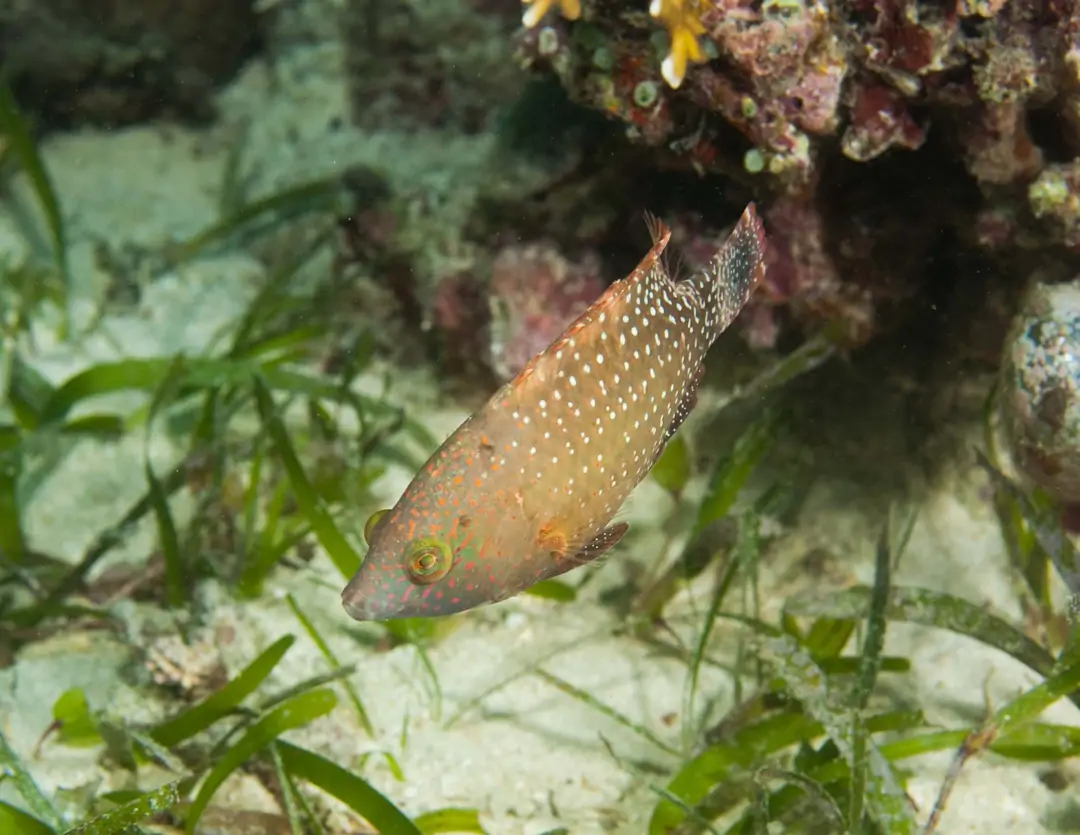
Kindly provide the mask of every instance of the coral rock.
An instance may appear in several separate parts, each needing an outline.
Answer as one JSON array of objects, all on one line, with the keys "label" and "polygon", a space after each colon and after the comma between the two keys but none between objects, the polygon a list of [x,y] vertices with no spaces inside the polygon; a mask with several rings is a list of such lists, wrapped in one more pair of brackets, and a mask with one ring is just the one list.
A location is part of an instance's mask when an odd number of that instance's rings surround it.
[{"label": "coral rock", "polygon": [[577,262],[568,261],[551,243],[507,246],[497,256],[493,264],[489,295],[491,310],[491,357],[494,370],[506,380],[518,373],[533,356],[547,348],[569,325],[582,312],[604,292],[605,284],[600,277],[600,258],[594,253],[588,253]]},{"label": "coral rock", "polygon": [[986,104],[979,119],[961,133],[965,142],[965,160],[970,173],[981,183],[1000,184],[1029,181],[1042,169],[1044,162],[1042,152],[1032,141],[1026,128],[1026,115],[1023,108],[1014,103]]},{"label": "coral rock", "polygon": [[924,143],[926,131],[916,123],[909,113],[906,104],[896,91],[881,84],[867,84],[859,89],[851,116],[851,123],[843,135],[842,145],[845,155],[852,159],[866,161],[878,156],[893,146],[916,150]]},{"label": "coral rock", "polygon": [[470,273],[464,272],[448,276],[438,282],[429,317],[441,350],[444,370],[454,374],[474,374],[486,372],[490,323],[483,289]]},{"label": "coral rock", "polygon": [[1047,491],[1056,501],[1080,503],[1080,281],[1065,284],[1034,287],[1024,308],[1015,320],[1004,358],[1000,406],[1006,438],[1016,466],[1030,480]]},{"label": "coral rock", "polygon": [[1080,158],[1066,164],[1049,165],[1030,186],[1028,191],[1031,208],[1036,217],[1046,220],[1055,227],[1067,246],[1074,248],[1080,247]]}]

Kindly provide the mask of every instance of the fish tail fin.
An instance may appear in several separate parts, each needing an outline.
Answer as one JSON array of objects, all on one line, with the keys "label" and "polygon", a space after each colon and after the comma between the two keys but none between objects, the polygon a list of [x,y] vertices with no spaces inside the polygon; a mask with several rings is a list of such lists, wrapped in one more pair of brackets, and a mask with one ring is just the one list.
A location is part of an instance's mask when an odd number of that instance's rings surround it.
[{"label": "fish tail fin", "polygon": [[704,270],[687,279],[704,305],[706,334],[709,346],[728,327],[742,309],[766,271],[764,259],[766,240],[764,228],[754,203],[750,203],[726,241]]}]

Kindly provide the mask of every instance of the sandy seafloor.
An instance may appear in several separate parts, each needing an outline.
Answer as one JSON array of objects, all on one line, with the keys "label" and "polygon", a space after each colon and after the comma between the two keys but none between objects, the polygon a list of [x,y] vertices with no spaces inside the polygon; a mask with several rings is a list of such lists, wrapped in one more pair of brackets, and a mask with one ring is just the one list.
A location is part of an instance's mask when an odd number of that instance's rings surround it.
[{"label": "sandy seafloor", "polygon": [[[686,668],[627,638],[603,637],[614,624],[610,611],[597,603],[595,588],[567,606],[524,596],[474,613],[430,652],[442,688],[439,702],[412,647],[372,653],[349,636],[357,629],[338,606],[339,575],[322,555],[308,571],[273,575],[270,593],[258,602],[238,603],[212,584],[199,591],[206,622],[191,648],[157,637],[154,649],[192,670],[218,656],[235,672],[282,634],[301,632],[281,597],[293,592],[342,660],[360,663],[354,678],[379,734],[367,739],[344,701],[331,716],[291,736],[348,766],[367,751],[392,751],[407,778],[399,783],[376,757],[362,773],[411,814],[447,806],[478,807],[492,835],[538,834],[563,825],[572,833],[643,833],[658,778],[629,770],[628,763],[644,760],[670,769],[675,763],[627,730],[532,676],[524,675],[488,697],[447,730],[445,720],[508,676],[549,655],[545,667],[678,745],[681,729],[662,720],[681,711]],[[332,44],[294,46],[282,58],[273,78],[259,61],[221,95],[225,123],[205,133],[161,126],[50,137],[43,148],[68,220],[79,310],[84,320],[106,279],[92,265],[93,240],[151,246],[196,232],[216,216],[218,190],[234,124],[250,119],[245,161],[256,174],[256,192],[342,170],[360,161],[387,169],[396,187],[429,195],[451,235],[491,155],[491,139],[418,131],[398,135],[327,129],[334,116],[348,122],[339,48]],[[69,687],[84,687],[92,703],[130,720],[159,717],[170,707],[125,682],[132,651],[102,631],[61,635],[29,646],[0,676],[0,715],[4,730],[46,791],[103,781],[102,789],[121,785],[97,763],[97,751],[50,745],[39,758],[32,754],[57,696]],[[239,252],[209,257],[154,278],[137,308],[111,315],[76,349],[51,344],[43,328],[35,364],[53,381],[106,358],[197,353],[241,312],[263,267]],[[967,464],[947,467],[934,478],[896,582],[950,591],[1017,621],[1020,614],[983,478]],[[834,476],[816,485],[795,526],[772,543],[764,583],[767,615],[775,615],[783,592],[868,580],[881,511],[859,485]],[[140,432],[117,444],[82,442],[31,496],[27,524],[33,547],[74,561],[105,524],[117,518],[144,491]],[[977,724],[985,712],[1038,681],[1013,660],[968,640],[928,629],[892,625],[885,652],[913,658],[911,674],[888,677],[888,686],[945,728]],[[1040,781],[1040,769],[987,756],[967,764],[939,830],[948,833],[1031,833],[1080,831],[1080,804]],[[631,565],[660,548],[672,501],[649,480],[639,488],[625,514],[637,533],[631,548],[605,564],[596,588],[619,583]],[[397,375],[392,395],[443,437],[465,415],[437,396],[434,381],[421,374]],[[951,753],[908,761],[910,794],[925,818],[939,790]],[[279,687],[325,670],[317,649],[301,636],[273,677]],[[273,802],[253,777],[232,779],[216,800],[239,808],[270,809]],[[122,602],[115,609],[136,637],[151,624],[168,633],[169,617],[144,607]],[[792,568],[807,551],[820,545],[841,558],[837,569],[812,579]],[[148,522],[107,562],[140,561],[154,546],[154,529]],[[375,487],[386,505],[396,499],[411,473],[393,469]],[[159,428],[151,445],[155,464],[163,472],[180,453]],[[9,255],[25,248],[9,217],[0,218],[0,253]],[[731,696],[730,680],[707,670],[702,687],[722,699]],[[1048,715],[1055,721],[1077,723],[1076,710],[1059,703]],[[707,396],[686,428],[691,434],[710,405]],[[0,798],[18,802],[10,782],[0,784]],[[135,408],[142,399],[125,396],[109,405]]]}]

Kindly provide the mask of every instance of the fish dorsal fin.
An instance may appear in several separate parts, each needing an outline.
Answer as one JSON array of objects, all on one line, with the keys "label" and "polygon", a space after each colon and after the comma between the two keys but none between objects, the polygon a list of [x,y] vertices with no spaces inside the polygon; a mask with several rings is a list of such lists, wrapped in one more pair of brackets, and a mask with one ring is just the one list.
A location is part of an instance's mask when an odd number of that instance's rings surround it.
[{"label": "fish dorsal fin", "polygon": [[662,256],[671,236],[671,230],[663,221],[653,214],[646,212],[645,217],[653,243],[650,249],[641,260],[634,272],[629,275],[628,279],[648,274],[659,262],[663,267]]},{"label": "fish dorsal fin", "polygon": [[[644,214],[645,221],[649,230],[653,245],[646,258],[652,257],[656,259],[667,275],[673,280],[677,280],[683,268],[682,258],[679,253],[671,254],[665,250],[671,238],[671,230],[661,218],[646,210]],[[642,267],[646,266],[643,259]]]},{"label": "fish dorsal fin", "polygon": [[647,210],[644,213],[644,219],[650,234],[654,250],[658,244],[661,244],[660,249],[662,250],[666,245],[670,236],[670,229],[660,217]]}]

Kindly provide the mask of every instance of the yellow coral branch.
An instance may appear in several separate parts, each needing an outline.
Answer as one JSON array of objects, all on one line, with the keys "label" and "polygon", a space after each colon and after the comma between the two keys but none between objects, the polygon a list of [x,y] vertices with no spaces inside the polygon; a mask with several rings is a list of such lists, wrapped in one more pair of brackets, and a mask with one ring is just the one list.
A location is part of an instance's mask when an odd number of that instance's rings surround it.
[{"label": "yellow coral branch", "polygon": [[[698,38],[706,32],[700,18],[711,5],[710,0],[651,0],[649,9],[651,16],[661,22],[669,33],[670,45],[669,52],[662,62],[661,71],[664,78],[671,88],[677,89],[684,80],[689,62],[702,63],[708,60]],[[569,20],[577,20],[581,14],[581,0],[522,0],[525,7],[522,20],[525,27],[532,28],[541,22],[557,3],[562,16]]]},{"label": "yellow coral branch", "polygon": [[[524,27],[531,28],[535,27],[547,14],[555,4],[556,0],[522,0],[526,8],[522,19]],[[569,20],[577,20],[581,13],[581,5],[580,0],[557,0],[563,17]]]},{"label": "yellow coral branch", "polygon": [[652,0],[650,7],[650,15],[664,25],[669,34],[670,43],[669,52],[662,63],[661,69],[663,77],[673,89],[677,89],[684,80],[688,62],[703,63],[707,60],[698,37],[706,32],[700,18],[708,6],[708,0]]}]

